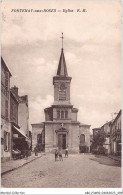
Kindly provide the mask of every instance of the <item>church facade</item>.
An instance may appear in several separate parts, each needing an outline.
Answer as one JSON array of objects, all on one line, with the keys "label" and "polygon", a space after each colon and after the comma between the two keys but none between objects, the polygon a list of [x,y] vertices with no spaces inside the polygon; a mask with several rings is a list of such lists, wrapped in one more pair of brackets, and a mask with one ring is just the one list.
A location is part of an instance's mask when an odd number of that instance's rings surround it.
[{"label": "church facade", "polygon": [[[80,146],[84,146],[88,147],[88,151],[89,151],[90,145],[90,125],[80,124],[80,122],[78,122],[77,117],[78,109],[73,107],[73,106],[70,101],[70,89],[71,81],[72,77],[68,76],[67,68],[64,55],[64,51],[62,47],[57,71],[57,75],[53,77],[54,93],[54,102],[52,106],[44,109],[45,117],[44,127],[42,132],[44,137],[43,139],[45,143],[43,143],[45,148],[44,147],[45,152],[50,152],[54,150],[57,147],[64,150],[68,147],[69,151],[76,152],[78,153],[80,150]],[[32,124],[32,130],[36,132],[36,124]]]}]

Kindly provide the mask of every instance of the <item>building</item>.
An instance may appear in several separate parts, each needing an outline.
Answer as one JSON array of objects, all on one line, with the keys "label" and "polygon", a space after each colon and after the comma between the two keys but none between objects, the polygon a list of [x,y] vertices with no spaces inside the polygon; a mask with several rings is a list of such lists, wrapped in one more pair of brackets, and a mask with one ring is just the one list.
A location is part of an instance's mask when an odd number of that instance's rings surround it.
[{"label": "building", "polygon": [[88,125],[80,123],[79,128],[80,128],[79,132],[80,130],[79,135],[80,133],[80,145],[79,146],[80,152],[84,152],[82,153],[87,152],[91,151],[90,150],[91,139],[90,138],[90,125]]},{"label": "building", "polygon": [[18,124],[20,127],[21,132],[27,136],[29,137],[29,115],[28,100],[28,96],[26,95],[24,96],[19,96],[19,100],[18,113]]},{"label": "building", "polygon": [[22,153],[25,149],[31,142],[29,139],[29,120],[28,103],[28,99],[27,95],[25,96],[19,97],[18,94],[18,88],[15,86],[10,89],[10,77],[12,76],[2,57],[1,58],[1,158],[2,162],[7,161],[11,159],[13,152],[11,152],[15,149],[19,149]]},{"label": "building", "polygon": [[30,151],[32,151],[32,131],[29,130],[29,138],[30,142],[29,147],[30,145]]},{"label": "building", "polygon": [[106,122],[101,128],[101,132],[105,135],[105,141],[103,145],[103,146],[105,149],[106,154],[110,154],[110,133],[111,129],[110,126],[112,122],[113,121],[108,121],[110,122]]},{"label": "building", "polygon": [[20,126],[18,124],[18,111],[19,103],[18,90],[19,89],[15,86],[11,88],[10,91],[10,112],[11,128],[11,149],[12,151],[17,149],[21,151],[22,144],[20,144],[21,142],[21,136],[22,138],[24,137],[20,134],[22,133],[18,131],[20,131]]},{"label": "building", "polygon": [[90,147],[90,151],[92,154],[97,147],[97,143],[95,143],[95,141],[97,134],[99,134],[101,130],[101,128],[93,128],[92,131],[92,133],[90,141],[91,143]]},{"label": "building", "polygon": [[[105,153],[108,154],[112,154],[121,155],[121,110],[120,110],[115,119],[114,119],[110,121],[105,123],[102,127],[98,128],[91,129],[93,130],[93,139],[99,132],[99,134],[104,136],[105,141],[103,142],[103,146],[105,149]],[[94,145],[92,141],[91,150],[93,150],[93,147]]]},{"label": "building", "polygon": [[16,125],[18,125],[18,107],[19,103],[18,92],[18,88],[15,86],[11,88],[10,91],[10,109],[11,107],[10,112],[10,118],[11,122],[12,122]]},{"label": "building", "polygon": [[94,128],[92,129],[93,133],[93,139],[101,130],[101,128]]},{"label": "building", "polygon": [[36,124],[32,124],[32,149],[33,151],[35,147],[38,147],[38,151],[41,152],[41,151],[45,151],[45,136],[44,132],[45,134],[44,127],[44,123],[38,123]]},{"label": "building", "polygon": [[[102,135],[103,135],[105,141],[102,143],[102,145],[105,149],[105,153],[108,154],[110,154],[110,127],[111,121],[107,122],[102,126],[103,127],[97,128],[92,129],[93,133],[93,139],[94,141],[94,137],[95,139],[97,134]],[[92,142],[91,149],[93,152],[93,148],[97,147],[96,144],[95,146],[93,140]]]},{"label": "building", "polygon": [[18,88],[15,86],[10,89],[10,111],[11,129],[11,149],[12,151],[19,150],[21,153],[23,157],[25,153],[25,149],[27,149],[29,148],[29,144],[31,143],[28,136],[29,134],[28,123],[28,117],[27,100],[27,96],[26,96],[23,98],[18,96]]},{"label": "building", "polygon": [[1,58],[1,162],[7,161],[11,159],[11,132],[10,115],[10,77],[12,76],[2,57]]},{"label": "building", "polygon": [[90,144],[92,144],[93,140],[93,134],[90,134]]},{"label": "building", "polygon": [[71,80],[72,78],[68,76],[64,53],[63,49],[62,48],[57,73],[57,75],[53,77],[54,93],[54,103],[51,107],[47,108],[44,110],[45,114],[45,151],[51,151],[55,148],[58,147],[64,149],[68,146],[69,150],[79,151],[79,138],[78,140],[79,134],[79,124],[81,124],[77,121],[77,117],[78,109],[74,108],[70,101],[70,88]]},{"label": "building", "polygon": [[121,141],[121,127],[122,129],[121,124],[121,119],[122,121],[121,114],[121,110],[120,110],[113,122],[112,122],[110,126],[111,128],[110,142],[111,148],[111,154],[117,155],[121,155],[121,147],[122,149],[121,144],[122,144]]},{"label": "building", "polygon": [[[45,150],[46,152],[50,152],[54,150],[57,147],[61,149],[66,149],[64,148],[68,147],[69,151],[76,152],[78,153],[79,151],[80,144],[81,142],[88,147],[90,147],[90,125],[86,125],[80,124],[80,123],[77,119],[77,117],[78,109],[73,107],[73,106],[70,101],[70,86],[72,77],[68,76],[67,68],[64,55],[64,51],[62,47],[56,76],[53,77],[54,93],[54,102],[52,106],[44,109],[45,117],[44,127],[44,131],[43,136],[44,134]],[[41,133],[41,125],[39,124],[33,124],[32,127],[32,131],[38,132],[36,133]],[[84,138],[81,137],[83,136]]]}]

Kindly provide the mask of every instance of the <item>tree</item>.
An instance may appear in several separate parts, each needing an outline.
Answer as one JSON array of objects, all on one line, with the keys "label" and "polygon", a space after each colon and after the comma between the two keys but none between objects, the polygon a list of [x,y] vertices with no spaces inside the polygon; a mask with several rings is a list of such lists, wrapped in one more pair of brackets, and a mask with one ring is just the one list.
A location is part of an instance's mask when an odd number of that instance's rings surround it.
[{"label": "tree", "polygon": [[94,136],[93,141],[95,144],[95,145],[99,146],[103,146],[103,145],[106,140],[106,136],[104,132],[99,132]]},{"label": "tree", "polygon": [[91,147],[93,149],[98,147],[96,146],[103,146],[103,145],[106,140],[106,135],[104,131],[100,131],[93,137],[93,141]]}]

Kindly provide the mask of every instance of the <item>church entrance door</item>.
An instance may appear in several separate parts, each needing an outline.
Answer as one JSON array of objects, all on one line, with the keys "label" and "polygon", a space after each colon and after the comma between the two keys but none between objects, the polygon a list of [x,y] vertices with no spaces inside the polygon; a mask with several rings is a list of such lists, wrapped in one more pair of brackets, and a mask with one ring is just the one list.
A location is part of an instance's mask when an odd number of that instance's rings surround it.
[{"label": "church entrance door", "polygon": [[58,147],[61,149],[66,149],[66,134],[58,134]]}]

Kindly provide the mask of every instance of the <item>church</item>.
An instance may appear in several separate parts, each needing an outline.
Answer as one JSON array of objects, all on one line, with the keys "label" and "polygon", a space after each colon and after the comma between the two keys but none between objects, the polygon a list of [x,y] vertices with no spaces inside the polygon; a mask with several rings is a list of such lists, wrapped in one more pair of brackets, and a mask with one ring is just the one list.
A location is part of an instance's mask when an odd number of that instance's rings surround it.
[{"label": "church", "polygon": [[51,152],[57,147],[64,150],[68,147],[69,151],[77,153],[81,151],[81,147],[84,152],[89,152],[90,148],[90,125],[83,124],[78,121],[77,122],[77,117],[78,109],[73,107],[70,100],[70,88],[72,76],[71,78],[68,74],[64,53],[64,51],[63,47],[62,47],[56,76],[53,77],[54,95],[54,104],[49,107],[44,109],[45,117],[45,122],[42,123],[32,124],[32,144],[33,148],[37,145],[39,146],[39,150],[47,152]]}]

